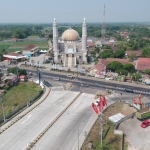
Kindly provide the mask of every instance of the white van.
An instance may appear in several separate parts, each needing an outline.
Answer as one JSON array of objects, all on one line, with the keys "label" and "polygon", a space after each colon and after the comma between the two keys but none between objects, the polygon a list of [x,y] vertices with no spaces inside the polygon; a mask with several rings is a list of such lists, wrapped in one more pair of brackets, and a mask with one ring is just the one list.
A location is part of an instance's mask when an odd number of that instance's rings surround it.
[{"label": "white van", "polygon": [[74,77],[70,74],[67,74],[67,77],[72,78]]}]

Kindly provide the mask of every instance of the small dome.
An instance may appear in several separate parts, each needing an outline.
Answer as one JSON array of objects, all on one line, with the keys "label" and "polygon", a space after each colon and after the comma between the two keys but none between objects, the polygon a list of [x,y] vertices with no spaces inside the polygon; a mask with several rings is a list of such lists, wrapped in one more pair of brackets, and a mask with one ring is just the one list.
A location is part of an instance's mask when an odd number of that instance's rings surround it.
[{"label": "small dome", "polygon": [[67,29],[67,30],[63,32],[62,36],[62,40],[67,41],[76,41],[80,39],[78,32],[71,28],[69,29]]}]

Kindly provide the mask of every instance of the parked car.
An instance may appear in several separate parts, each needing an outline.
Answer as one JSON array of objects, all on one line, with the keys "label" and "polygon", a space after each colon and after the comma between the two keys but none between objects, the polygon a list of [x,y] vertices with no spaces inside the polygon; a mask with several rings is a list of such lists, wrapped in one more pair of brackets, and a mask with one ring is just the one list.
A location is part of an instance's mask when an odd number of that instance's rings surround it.
[{"label": "parked car", "polygon": [[127,88],[125,88],[124,92],[126,92],[133,93],[133,89]]},{"label": "parked car", "polygon": [[105,80],[113,80],[113,77],[106,77]]},{"label": "parked car", "polygon": [[30,76],[33,75],[32,72],[28,72],[28,73]]},{"label": "parked car", "polygon": [[141,127],[144,128],[148,127],[150,125],[150,121],[148,120],[146,120],[142,122]]},{"label": "parked car", "polygon": [[7,71],[7,68],[2,69],[5,70]]},{"label": "parked car", "polygon": [[46,60],[45,63],[50,63],[50,60]]},{"label": "parked car", "polygon": [[93,74],[87,73],[88,76],[95,77],[95,74]]},{"label": "parked car", "polygon": [[100,79],[105,79],[105,76],[101,76],[103,75],[99,76]]},{"label": "parked car", "polygon": [[61,79],[59,77],[55,77],[52,79],[59,81]]}]

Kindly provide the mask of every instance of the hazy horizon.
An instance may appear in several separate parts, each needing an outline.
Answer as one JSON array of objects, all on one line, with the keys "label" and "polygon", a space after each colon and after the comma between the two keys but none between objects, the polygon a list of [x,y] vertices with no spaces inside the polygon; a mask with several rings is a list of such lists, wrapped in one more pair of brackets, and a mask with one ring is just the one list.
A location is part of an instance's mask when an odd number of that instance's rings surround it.
[{"label": "hazy horizon", "polygon": [[1,18],[0,22],[3,23],[52,23],[54,18],[56,18],[57,22],[60,23],[67,23],[65,22],[74,23],[82,23],[84,17],[86,18],[87,22],[99,22],[99,23],[103,22],[103,15],[104,3],[106,8],[105,11],[105,21],[108,22],[150,22],[150,15],[149,10],[150,2],[149,0],[145,0],[144,2],[140,0],[128,0],[124,1],[116,0],[111,1],[109,0],[88,0],[90,1],[84,0],[57,0],[53,1],[47,0],[40,1],[42,0],[27,0],[23,1],[15,0],[0,0],[1,4],[0,15],[1,13]]}]

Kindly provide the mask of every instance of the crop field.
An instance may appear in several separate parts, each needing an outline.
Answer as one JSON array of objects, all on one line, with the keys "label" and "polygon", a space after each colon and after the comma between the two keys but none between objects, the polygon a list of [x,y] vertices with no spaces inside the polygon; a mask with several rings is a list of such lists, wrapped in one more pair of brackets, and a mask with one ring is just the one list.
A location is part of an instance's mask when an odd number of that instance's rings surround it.
[{"label": "crop field", "polygon": [[37,42],[33,41],[30,41],[26,42],[4,42],[2,43],[1,41],[0,46],[0,50],[5,49],[8,51],[6,52],[13,52],[22,50],[24,48],[29,45],[34,45],[39,47],[39,50],[45,50],[49,49],[47,41],[43,41]]},{"label": "crop field", "polygon": [[[12,112],[16,109],[23,105],[24,104],[25,104],[35,97],[41,90],[40,86],[32,82],[23,82],[19,83],[17,84],[19,85],[11,87],[4,95],[3,99],[5,100],[3,102],[4,106],[4,110],[5,116]],[[0,119],[2,116],[2,110],[0,110]],[[0,102],[1,104],[1,100]]]}]

